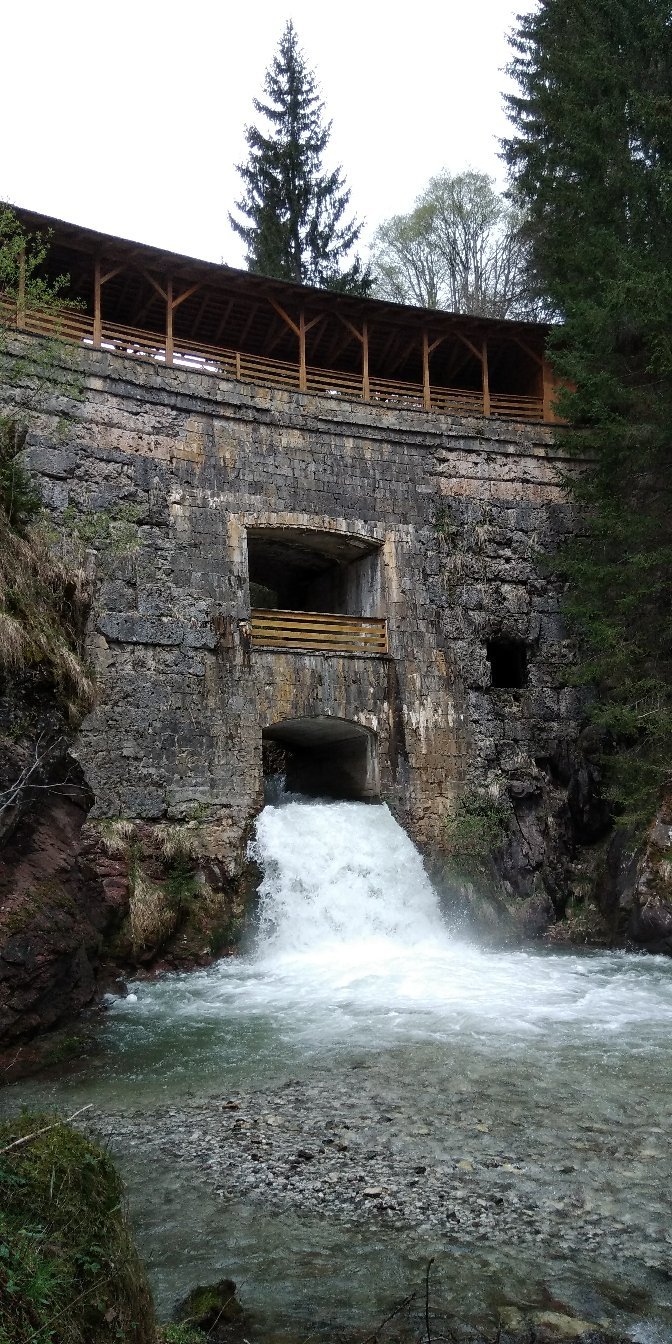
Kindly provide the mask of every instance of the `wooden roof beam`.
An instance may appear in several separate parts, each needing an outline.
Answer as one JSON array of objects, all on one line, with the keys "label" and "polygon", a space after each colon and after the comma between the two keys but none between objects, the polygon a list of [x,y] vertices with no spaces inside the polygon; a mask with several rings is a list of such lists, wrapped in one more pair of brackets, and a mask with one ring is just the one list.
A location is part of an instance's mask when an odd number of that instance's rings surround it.
[{"label": "wooden roof beam", "polygon": [[320,319],[320,325],[318,324],[313,336],[313,339],[311,345],[313,358],[315,358],[317,351],[326,331],[328,328],[328,322],[327,315],[323,314]]},{"label": "wooden roof beam", "polygon": [[295,323],[282,306],[268,295],[268,301],[275,311],[298,338],[300,335],[300,326]]},{"label": "wooden roof beam", "polygon": [[139,268],[142,275],[155,290],[164,301],[167,301],[168,296],[168,292],[151,274],[151,273],[143,268]]},{"label": "wooden roof beam", "polygon": [[466,346],[478,361],[482,364],[483,360],[483,352],[457,328],[455,333],[460,341]]},{"label": "wooden roof beam", "polygon": [[337,316],[346,329],[361,343],[363,343],[364,335],[363,330],[361,331],[347,318],[339,312],[337,312]]},{"label": "wooden roof beam", "polygon": [[346,330],[345,335],[339,332],[339,338],[334,340],[327,354],[327,362],[330,367],[340,356],[351,343],[354,338],[352,331]]},{"label": "wooden roof beam", "polygon": [[536,352],[521,338],[511,332],[511,339],[535,362],[543,369],[544,364],[544,357]]},{"label": "wooden roof beam", "polygon": [[193,323],[192,332],[192,336],[196,337],[199,328],[211,296],[210,291],[206,290],[204,294],[196,316]]},{"label": "wooden roof beam", "polygon": [[93,302],[93,344],[95,348],[100,348],[102,344],[102,286],[121,272],[124,268],[120,266],[114,267],[103,274],[102,267],[102,258],[99,252],[94,259]]},{"label": "wooden roof beam", "polygon": [[[348,319],[338,312],[337,315],[349,334],[360,342],[362,357],[362,397],[365,402],[370,402],[370,377],[369,354],[369,328],[367,320],[363,320],[361,331]],[[346,335],[346,342],[343,348],[350,344],[350,337]]]},{"label": "wooden roof beam", "polygon": [[249,313],[240,335],[238,343],[241,350],[247,336],[258,311],[260,305],[257,303],[252,306]]},{"label": "wooden roof beam", "polygon": [[270,327],[271,336],[264,346],[264,352],[265,356],[270,356],[272,352],[286,335],[287,331],[286,325],[282,319],[277,319]]},{"label": "wooden roof beam", "polygon": [[123,271],[126,269],[122,264],[115,267],[100,275],[100,282],[101,286],[114,278]]},{"label": "wooden roof beam", "polygon": [[412,340],[407,344],[401,353],[390,366],[388,375],[393,376],[400,367],[404,364],[415,349],[419,349],[421,344],[421,333],[417,332],[413,336]]},{"label": "wooden roof beam", "polygon": [[274,309],[295,334],[300,337],[302,329],[306,333],[319,322],[320,322],[325,314],[321,313],[306,323],[303,308],[301,311],[298,326],[285,310],[282,306],[269,296],[268,301]]},{"label": "wooden roof beam", "polygon": [[183,292],[173,299],[172,305],[174,310],[176,309],[186,300],[201,289],[201,285],[200,282],[191,285],[187,290]]},{"label": "wooden roof beam", "polygon": [[215,344],[219,341],[224,332],[235,303],[235,299],[231,297],[217,327],[215,335]]},{"label": "wooden roof beam", "polygon": [[306,324],[304,307],[301,307],[298,326],[281,305],[269,296],[268,302],[297,336],[299,343],[299,391],[307,391],[307,385],[306,335],[316,324],[322,320],[323,314],[321,313],[314,317]]}]

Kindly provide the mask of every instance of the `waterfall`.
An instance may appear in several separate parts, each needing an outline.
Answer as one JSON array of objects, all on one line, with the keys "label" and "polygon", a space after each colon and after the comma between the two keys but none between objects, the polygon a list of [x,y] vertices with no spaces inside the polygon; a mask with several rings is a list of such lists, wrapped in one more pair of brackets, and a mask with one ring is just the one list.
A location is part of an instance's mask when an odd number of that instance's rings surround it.
[{"label": "waterfall", "polygon": [[326,945],[344,944],[401,943],[407,947],[426,941],[443,941],[446,937],[436,895],[426,874],[419,853],[386,807],[347,802],[329,803],[291,801],[283,806],[267,806],[259,817],[251,853],[265,873],[260,889],[259,954],[318,950]]}]

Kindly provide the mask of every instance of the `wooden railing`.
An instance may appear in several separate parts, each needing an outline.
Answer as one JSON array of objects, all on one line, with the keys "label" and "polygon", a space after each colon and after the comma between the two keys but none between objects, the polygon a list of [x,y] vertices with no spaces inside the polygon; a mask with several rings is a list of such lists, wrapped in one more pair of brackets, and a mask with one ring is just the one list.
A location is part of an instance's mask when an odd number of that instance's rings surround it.
[{"label": "wooden railing", "polygon": [[27,307],[23,313],[17,313],[17,301],[0,294],[0,324],[18,328],[33,334],[51,336],[78,342],[92,338],[93,330],[93,319],[76,308],[58,307],[41,308]]},{"label": "wooden railing", "polygon": [[543,420],[543,399],[530,397],[505,395],[492,393],[490,399],[491,415],[500,418],[519,420],[526,420],[539,421]]},{"label": "wooden railing", "polygon": [[251,614],[252,644],[258,648],[268,648],[383,655],[387,653],[387,624],[386,619],[350,616],[335,614],[279,610],[253,609]]},{"label": "wooden railing", "polygon": [[[300,374],[299,364],[256,356],[223,347],[217,347],[175,336],[171,362],[175,367],[286,389],[299,390]],[[374,404],[464,416],[482,416],[485,412],[483,395],[480,391],[431,385],[428,400],[422,384],[372,377],[368,381],[368,400]],[[23,313],[18,313],[16,301],[0,294],[0,325],[10,326],[36,334],[58,337],[90,347],[94,344],[93,317],[76,309],[27,307]],[[166,364],[166,347],[159,334],[103,321],[100,348],[119,355]],[[305,371],[306,391],[323,396],[365,400],[362,375],[308,366]],[[512,420],[544,421],[544,405],[541,397],[516,396],[493,393],[489,398],[491,416]]]}]

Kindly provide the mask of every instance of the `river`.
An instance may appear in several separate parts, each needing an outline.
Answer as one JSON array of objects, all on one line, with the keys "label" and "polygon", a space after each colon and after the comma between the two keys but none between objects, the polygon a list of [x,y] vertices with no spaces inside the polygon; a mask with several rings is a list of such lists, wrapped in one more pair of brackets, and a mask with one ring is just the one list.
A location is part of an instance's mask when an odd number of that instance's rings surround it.
[{"label": "river", "polygon": [[129,1200],[160,1308],[165,1312],[190,1284],[227,1274],[236,1279],[242,1300],[278,1327],[327,1340],[334,1328],[376,1323],[404,1297],[417,1293],[410,1312],[424,1310],[424,1276],[431,1257],[431,1309],[437,1322],[452,1329],[493,1327],[506,1306],[574,1313],[648,1342],[672,1340],[672,1224],[670,1217],[669,1077],[672,1060],[672,962],[628,954],[482,950],[446,923],[418,853],[385,806],[289,800],[265,808],[258,820],[254,851],[264,874],[256,920],[243,954],[202,971],[133,984],[127,997],[111,1000],[100,1025],[97,1051],[54,1076],[33,1079],[6,1090],[9,1101],[74,1108],[92,1102],[95,1128],[109,1141],[127,1181]]}]

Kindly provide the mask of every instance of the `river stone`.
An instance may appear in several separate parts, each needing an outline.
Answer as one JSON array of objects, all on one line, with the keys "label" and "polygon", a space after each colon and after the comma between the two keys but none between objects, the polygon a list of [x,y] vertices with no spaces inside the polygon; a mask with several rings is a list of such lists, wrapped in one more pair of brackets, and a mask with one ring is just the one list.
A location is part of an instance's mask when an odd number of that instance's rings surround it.
[{"label": "river stone", "polygon": [[559,1339],[574,1339],[590,1333],[598,1332],[601,1328],[598,1324],[553,1311],[542,1311],[533,1314],[532,1319],[536,1327],[541,1333],[541,1338],[547,1337],[552,1340]]},{"label": "river stone", "polygon": [[212,1285],[201,1285],[194,1288],[176,1305],[173,1318],[177,1323],[186,1322],[207,1333],[210,1340],[215,1341],[220,1337],[220,1325],[222,1337],[225,1327],[232,1322],[241,1320],[245,1314],[236,1297],[236,1283],[229,1279],[223,1279]]}]

